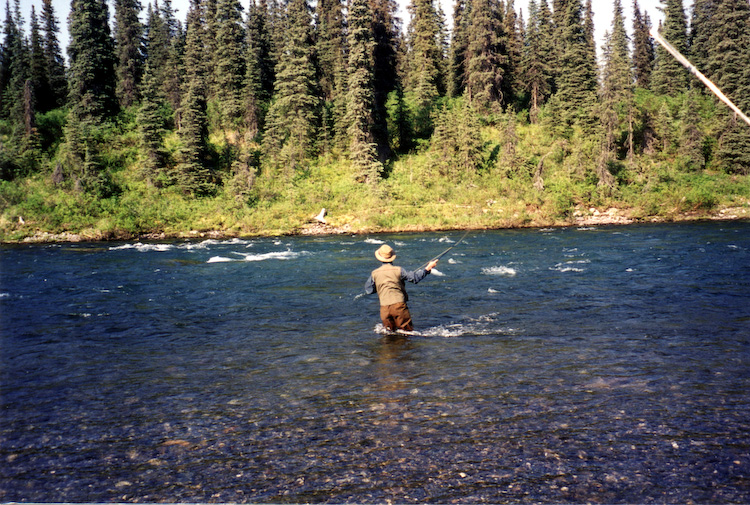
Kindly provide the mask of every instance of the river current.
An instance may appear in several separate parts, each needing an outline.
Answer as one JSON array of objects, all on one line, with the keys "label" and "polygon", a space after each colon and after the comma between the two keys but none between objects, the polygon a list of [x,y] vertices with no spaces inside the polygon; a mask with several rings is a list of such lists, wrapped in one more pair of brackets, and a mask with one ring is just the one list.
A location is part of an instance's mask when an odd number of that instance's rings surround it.
[{"label": "river current", "polygon": [[370,271],[379,265],[372,253],[384,242],[396,248],[397,264],[413,270],[449,247],[462,233],[425,233],[384,235],[4,246],[0,250],[0,501],[74,502],[445,503],[750,503],[750,222],[717,222],[683,224],[473,232],[441,260],[435,272],[417,285],[407,284],[415,326],[425,337],[393,338],[379,333],[378,298],[361,294]]}]

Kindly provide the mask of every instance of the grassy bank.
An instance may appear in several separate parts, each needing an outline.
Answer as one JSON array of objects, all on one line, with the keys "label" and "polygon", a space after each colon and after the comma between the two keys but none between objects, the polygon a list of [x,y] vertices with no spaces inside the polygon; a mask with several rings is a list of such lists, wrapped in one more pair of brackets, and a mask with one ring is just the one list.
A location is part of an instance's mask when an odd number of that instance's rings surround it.
[{"label": "grassy bank", "polygon": [[[750,177],[703,170],[695,171],[682,170],[673,158],[642,157],[609,165],[616,181],[613,187],[601,186],[586,143],[563,146],[545,137],[542,127],[528,124],[515,126],[513,149],[509,151],[506,130],[501,125],[482,128],[482,159],[477,169],[457,175],[446,169],[441,152],[428,148],[401,158],[387,168],[386,178],[374,185],[355,182],[345,157],[330,156],[316,160],[306,170],[291,174],[260,172],[249,190],[238,193],[225,183],[213,196],[189,197],[175,187],[157,188],[143,181],[137,155],[120,155],[111,174],[116,193],[104,199],[75,189],[72,183],[53,184],[51,168],[11,181],[0,181],[0,240],[7,243],[28,240],[88,240],[131,239],[140,237],[247,236],[310,233],[409,231],[472,228],[479,229],[518,227],[750,217]],[[313,217],[323,208],[328,209],[328,226],[313,226]]]}]

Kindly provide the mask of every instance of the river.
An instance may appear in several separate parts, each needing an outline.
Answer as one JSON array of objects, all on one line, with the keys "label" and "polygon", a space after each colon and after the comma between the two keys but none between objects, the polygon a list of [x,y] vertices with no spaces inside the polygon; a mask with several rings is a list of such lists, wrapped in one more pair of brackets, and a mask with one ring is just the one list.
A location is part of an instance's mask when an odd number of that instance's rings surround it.
[{"label": "river", "polygon": [[435,272],[417,285],[407,285],[415,326],[425,337],[391,338],[378,333],[378,298],[362,295],[365,279],[378,264],[372,253],[385,241],[396,249],[398,265],[414,269],[456,242],[462,233],[435,233],[185,241],[2,246],[0,288],[0,501],[54,502],[455,503],[746,503],[750,501],[750,222],[696,223],[472,232],[440,261]]}]

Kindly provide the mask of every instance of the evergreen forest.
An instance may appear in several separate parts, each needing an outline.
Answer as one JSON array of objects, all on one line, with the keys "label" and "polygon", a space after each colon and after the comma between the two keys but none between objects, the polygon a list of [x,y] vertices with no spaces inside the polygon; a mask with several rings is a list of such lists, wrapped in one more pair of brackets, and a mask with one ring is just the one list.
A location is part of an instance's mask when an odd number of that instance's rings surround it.
[{"label": "evergreen forest", "polygon": [[[43,234],[77,234],[85,239],[302,233],[311,230],[356,232],[561,225],[602,213],[632,221],[702,218],[721,214],[750,216],[750,128],[653,39],[649,30],[657,30],[746,113],[750,110],[750,0],[694,0],[688,12],[681,0],[661,0],[664,18],[657,27],[634,0],[632,21],[626,22],[621,0],[612,0],[613,20],[599,48],[595,40],[592,0],[532,0],[524,13],[511,0],[456,0],[449,20],[435,0],[409,0],[407,25],[398,18],[395,0],[253,0],[245,10],[238,0],[191,0],[186,19],[178,19],[169,0],[112,0],[72,0],[68,22],[69,47],[60,47],[60,22],[49,0],[22,13],[19,0],[6,0],[0,45],[0,241],[18,241]],[[311,224],[322,207],[328,210],[327,225]]]}]

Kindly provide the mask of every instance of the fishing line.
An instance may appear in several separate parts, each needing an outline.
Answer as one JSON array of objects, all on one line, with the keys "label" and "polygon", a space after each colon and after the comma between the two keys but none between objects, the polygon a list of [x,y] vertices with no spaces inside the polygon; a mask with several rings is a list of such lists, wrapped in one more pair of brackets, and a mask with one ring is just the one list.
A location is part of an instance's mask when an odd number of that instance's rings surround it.
[{"label": "fishing line", "polygon": [[421,267],[422,268],[423,268],[428,265],[431,261],[438,260],[441,258],[462,242],[471,230],[466,230],[459,240],[435,257],[430,260]]}]

